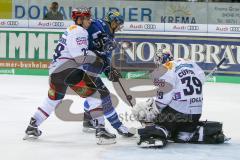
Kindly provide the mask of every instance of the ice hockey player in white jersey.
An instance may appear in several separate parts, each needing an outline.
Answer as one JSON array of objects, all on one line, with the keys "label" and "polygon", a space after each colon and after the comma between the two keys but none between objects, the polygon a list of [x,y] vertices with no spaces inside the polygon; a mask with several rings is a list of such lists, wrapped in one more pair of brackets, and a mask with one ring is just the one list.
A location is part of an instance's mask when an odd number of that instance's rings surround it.
[{"label": "ice hockey player in white jersey", "polygon": [[68,86],[63,83],[71,78],[66,77],[72,77],[75,75],[79,75],[74,77],[75,81],[81,81],[84,75],[84,71],[80,69],[85,62],[87,61],[85,60],[92,61],[96,60],[91,56],[86,59],[86,55],[91,53],[90,51],[88,54],[88,34],[86,30],[91,24],[91,13],[89,9],[85,8],[81,8],[79,9],[74,9],[72,12],[72,18],[76,25],[70,25],[64,33],[60,39],[57,45],[53,55],[53,59],[51,63],[49,68],[49,72],[50,76],[49,77],[50,87],[48,93],[48,95],[41,106],[39,106],[37,110],[31,119],[29,124],[25,132],[27,136],[23,138],[26,139],[29,137],[36,137],[40,136],[42,132],[37,128],[41,123],[47,119],[54,110],[61,102],[65,95]]},{"label": "ice hockey player in white jersey", "polygon": [[158,67],[152,72],[153,84],[158,87],[156,98],[151,98],[144,102],[139,103],[134,106],[133,113],[142,124],[145,124],[145,127],[138,130],[138,133],[140,137],[139,145],[143,147],[162,147],[167,144],[167,140],[171,140],[178,143],[223,143],[225,137],[222,131],[222,124],[218,122],[203,122],[199,121],[202,113],[202,108],[203,100],[202,89],[205,79],[204,71],[194,62],[188,59],[183,59],[181,58],[174,60],[171,51],[166,49],[160,49],[155,55],[155,62]]}]

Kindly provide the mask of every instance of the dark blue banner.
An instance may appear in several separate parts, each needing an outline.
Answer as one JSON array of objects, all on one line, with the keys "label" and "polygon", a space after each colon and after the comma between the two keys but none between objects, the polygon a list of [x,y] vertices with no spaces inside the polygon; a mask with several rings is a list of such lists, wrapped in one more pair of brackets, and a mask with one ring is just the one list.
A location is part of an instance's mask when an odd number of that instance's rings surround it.
[{"label": "dark blue banner", "polygon": [[207,72],[211,71],[221,60],[224,55],[227,59],[216,73],[223,75],[240,75],[240,38],[230,37],[221,37],[199,36],[189,36],[185,35],[181,36],[171,35],[153,35],[145,34],[147,35],[125,34],[120,34],[116,37],[120,44],[120,46],[115,53],[121,53],[115,56],[115,65],[125,70],[151,70],[155,67],[153,61],[154,53],[159,49],[163,47],[169,48],[172,52],[175,58],[187,58],[197,62],[203,70]]}]

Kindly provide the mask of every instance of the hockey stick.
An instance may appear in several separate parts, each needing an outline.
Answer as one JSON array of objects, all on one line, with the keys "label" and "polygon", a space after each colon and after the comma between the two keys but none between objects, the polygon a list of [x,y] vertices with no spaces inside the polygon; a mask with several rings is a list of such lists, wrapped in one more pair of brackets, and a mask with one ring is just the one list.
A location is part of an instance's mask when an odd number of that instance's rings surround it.
[{"label": "hockey stick", "polygon": [[132,100],[132,96],[127,94],[123,86],[122,85],[122,84],[118,78],[118,81],[117,81],[121,88],[126,98],[131,106],[132,108],[133,106],[133,105],[131,101]]},{"label": "hockey stick", "polygon": [[[132,108],[133,108],[133,105],[131,101],[132,100],[132,96],[127,94],[121,82],[120,81],[119,77],[117,81],[121,88],[127,100]],[[122,48],[124,51],[130,48],[130,45],[125,45],[127,46],[121,47],[121,44],[122,43],[126,42],[124,43],[131,43],[128,41],[121,41],[123,42],[117,42],[116,48],[121,49]]]},{"label": "hockey stick", "polygon": [[215,66],[213,70],[211,70],[211,72],[206,76],[206,80],[210,79],[208,78],[210,77],[218,70],[223,63],[227,60],[226,55],[227,54],[225,54],[219,63]]}]

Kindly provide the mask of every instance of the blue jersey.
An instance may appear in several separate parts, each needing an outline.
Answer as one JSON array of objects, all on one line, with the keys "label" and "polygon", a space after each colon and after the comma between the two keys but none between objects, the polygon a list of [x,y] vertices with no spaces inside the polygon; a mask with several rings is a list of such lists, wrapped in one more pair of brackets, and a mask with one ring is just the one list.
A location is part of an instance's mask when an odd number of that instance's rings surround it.
[{"label": "blue jersey", "polygon": [[[119,128],[122,124],[113,106],[112,105],[110,96],[104,97],[106,98],[101,98],[101,101],[95,98],[92,98],[93,96],[89,97],[88,96],[86,100],[84,103],[84,109],[87,111],[94,109],[97,107],[102,106],[104,115],[115,129]],[[93,41],[99,39],[100,35],[103,33],[107,34],[110,39],[114,40],[114,35],[110,31],[109,25],[104,20],[96,19],[97,20],[93,20],[90,26],[87,30],[89,35],[88,40],[89,38],[89,44],[88,49],[94,52],[95,50],[99,51],[96,47]],[[101,52],[104,53],[100,55],[104,60],[105,61],[105,65],[103,70],[100,71],[106,71],[109,67],[111,63],[112,52],[108,51],[109,52]],[[100,78],[101,77],[98,77],[95,82],[95,84],[99,85],[99,88],[101,88],[103,84]],[[96,68],[91,69],[96,71]],[[93,68],[90,66],[88,66],[88,68]],[[102,117],[98,117],[98,119],[100,118]]]},{"label": "blue jersey", "polygon": [[[98,39],[100,34],[104,33],[108,35],[110,37],[108,38],[114,39],[114,34],[111,33],[110,30],[109,26],[106,21],[100,19],[96,19],[94,20],[93,20],[90,26],[87,30],[89,35],[89,39],[88,37],[89,44],[88,49],[93,51],[97,50],[93,42],[94,42],[94,40]],[[112,57],[112,52],[106,52],[105,51],[103,59],[104,57],[108,62],[109,63],[110,63],[111,55]]]},{"label": "blue jersey", "polygon": [[93,20],[90,26],[87,30],[89,35],[89,50],[95,50],[95,48],[93,42],[94,40],[98,38],[99,34],[104,33],[108,34],[111,37],[109,38],[114,38],[114,36],[110,31],[110,29],[106,21],[99,19],[95,19],[97,20]]}]

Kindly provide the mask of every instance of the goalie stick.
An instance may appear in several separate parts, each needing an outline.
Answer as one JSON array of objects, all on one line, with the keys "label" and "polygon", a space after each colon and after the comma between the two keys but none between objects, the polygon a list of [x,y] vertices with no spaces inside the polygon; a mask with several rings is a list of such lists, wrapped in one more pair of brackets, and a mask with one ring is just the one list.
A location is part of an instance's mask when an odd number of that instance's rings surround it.
[{"label": "goalie stick", "polygon": [[226,53],[221,60],[213,69],[214,70],[210,70],[212,71],[208,74],[207,75],[205,80],[208,80],[220,67],[227,59],[226,57]]}]

